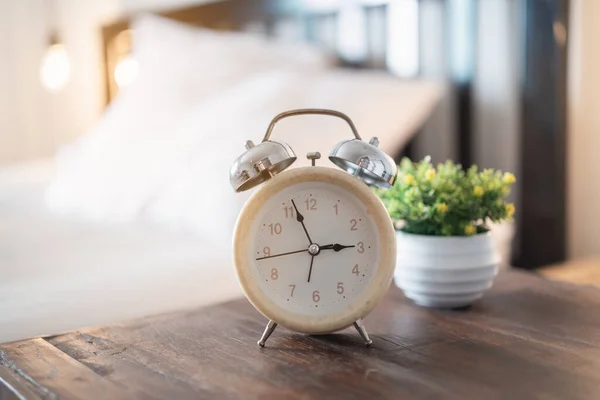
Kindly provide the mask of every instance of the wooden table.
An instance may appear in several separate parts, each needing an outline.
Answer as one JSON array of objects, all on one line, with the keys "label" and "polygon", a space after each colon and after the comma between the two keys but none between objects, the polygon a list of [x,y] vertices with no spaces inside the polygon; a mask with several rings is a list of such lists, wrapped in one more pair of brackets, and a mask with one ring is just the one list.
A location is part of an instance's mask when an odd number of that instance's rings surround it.
[{"label": "wooden table", "polygon": [[596,288],[549,281],[522,272],[507,272],[498,277],[495,287],[477,304],[468,310],[441,311],[415,307],[393,286],[385,300],[365,321],[374,343],[372,348],[366,348],[354,330],[320,337],[303,336],[278,328],[262,350],[255,345],[266,321],[243,299],[201,309],[170,314],[103,328],[90,329],[43,339],[33,339],[0,346],[0,399],[44,398],[121,399],[273,398],[278,399],[338,398],[517,399],[599,399],[600,392],[600,291]]}]

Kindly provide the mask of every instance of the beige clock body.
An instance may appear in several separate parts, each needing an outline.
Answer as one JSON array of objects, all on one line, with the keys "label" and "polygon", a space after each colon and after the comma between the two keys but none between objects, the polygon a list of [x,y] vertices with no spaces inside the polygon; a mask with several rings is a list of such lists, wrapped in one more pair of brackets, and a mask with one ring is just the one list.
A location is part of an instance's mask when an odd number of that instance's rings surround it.
[{"label": "beige clock body", "polygon": [[309,334],[321,334],[344,329],[367,315],[378,303],[387,291],[392,279],[396,261],[396,240],[392,223],[382,203],[364,183],[350,174],[330,168],[316,166],[299,168],[280,173],[264,183],[250,198],[239,215],[235,229],[233,247],[234,261],[240,283],[248,299],[259,312],[272,321],[294,331]]}]

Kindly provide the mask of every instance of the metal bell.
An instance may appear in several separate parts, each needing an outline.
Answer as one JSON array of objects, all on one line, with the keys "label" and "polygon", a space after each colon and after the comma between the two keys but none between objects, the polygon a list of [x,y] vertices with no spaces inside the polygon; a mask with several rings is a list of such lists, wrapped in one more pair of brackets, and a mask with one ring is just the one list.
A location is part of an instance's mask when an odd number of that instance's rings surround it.
[{"label": "metal bell", "polygon": [[342,169],[364,181],[366,184],[382,188],[391,188],[396,180],[397,172],[397,167],[393,159],[378,147],[379,141],[375,136],[367,143],[357,138],[342,141],[335,146],[331,152],[329,158],[332,162]]},{"label": "metal bell", "polygon": [[253,142],[249,140],[245,144],[247,151],[238,157],[231,168],[230,173],[230,183],[236,192],[241,192],[252,188],[262,183],[281,172],[291,165],[297,158],[290,146],[284,142],[267,140],[255,146]]}]

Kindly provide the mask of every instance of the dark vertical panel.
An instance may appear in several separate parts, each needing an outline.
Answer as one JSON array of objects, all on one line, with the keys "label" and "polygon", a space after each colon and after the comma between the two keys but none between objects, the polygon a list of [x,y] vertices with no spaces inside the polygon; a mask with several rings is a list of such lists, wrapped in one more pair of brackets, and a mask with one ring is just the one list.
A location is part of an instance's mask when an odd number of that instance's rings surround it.
[{"label": "dark vertical panel", "polygon": [[473,0],[449,0],[447,7],[449,20],[448,25],[448,32],[450,55],[450,76],[454,86],[456,120],[456,127],[458,154],[458,160],[463,166],[468,167],[473,163],[473,134],[472,130],[473,100],[472,96],[473,76],[475,68],[475,57],[477,33],[476,28],[476,11],[477,3]]},{"label": "dark vertical panel", "polygon": [[465,167],[470,167],[473,163],[473,142],[472,121],[472,84],[470,80],[469,82],[458,83],[455,89],[456,103],[456,128],[458,139],[458,161]]},{"label": "dark vertical panel", "polygon": [[420,0],[418,9],[419,15],[419,73],[422,78],[436,81],[443,85],[444,94],[426,122],[420,131],[413,139],[413,145],[411,149],[415,157],[420,158],[426,155],[430,155],[434,163],[446,161],[448,159],[458,160],[458,143],[456,109],[455,80],[451,75],[450,63],[453,52],[451,48],[450,25],[452,19],[449,15],[450,3],[446,0]]},{"label": "dark vertical panel", "polygon": [[522,94],[520,204],[517,217],[517,235],[513,263],[518,267],[531,268],[563,261],[566,255],[566,147],[566,78],[567,46],[555,37],[555,29],[568,28],[568,0],[528,0],[523,3],[525,24],[523,83]]},{"label": "dark vertical panel", "polygon": [[[406,144],[398,154],[394,154],[393,157],[396,163],[399,164],[402,158],[406,157],[414,161],[418,158],[416,147],[416,142],[417,138],[422,136],[425,128],[420,128],[409,140]],[[423,15],[422,8],[420,5],[418,9],[419,17],[419,23],[418,36],[419,46],[418,51],[419,63],[419,67],[418,76],[422,76],[423,72],[423,48],[422,50],[423,42]],[[386,52],[389,45],[386,41]]]}]

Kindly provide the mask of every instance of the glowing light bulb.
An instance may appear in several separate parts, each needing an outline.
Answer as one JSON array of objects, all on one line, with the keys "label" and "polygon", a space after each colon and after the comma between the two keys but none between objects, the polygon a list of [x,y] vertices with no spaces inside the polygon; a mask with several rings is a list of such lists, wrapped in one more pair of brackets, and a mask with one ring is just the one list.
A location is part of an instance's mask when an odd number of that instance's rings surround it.
[{"label": "glowing light bulb", "polygon": [[47,91],[54,92],[58,91],[61,89],[68,83],[71,70],[68,55],[65,46],[62,44],[52,44],[47,50],[42,61],[40,72],[40,77],[42,84]]},{"label": "glowing light bulb", "polygon": [[137,60],[130,56],[127,56],[118,62],[114,70],[114,78],[119,88],[123,88],[131,84],[136,79],[139,69],[139,64]]}]

